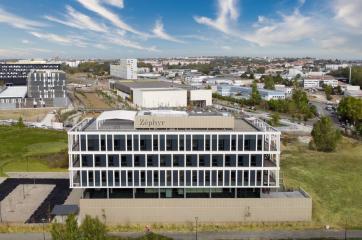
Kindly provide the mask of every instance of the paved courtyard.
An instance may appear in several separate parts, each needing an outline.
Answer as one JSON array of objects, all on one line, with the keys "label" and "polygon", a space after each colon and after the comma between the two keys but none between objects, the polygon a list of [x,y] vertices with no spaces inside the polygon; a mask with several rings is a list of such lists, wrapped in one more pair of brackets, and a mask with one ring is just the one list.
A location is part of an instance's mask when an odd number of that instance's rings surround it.
[{"label": "paved courtyard", "polygon": [[1,216],[3,221],[8,222],[25,223],[38,208],[48,195],[54,189],[55,185],[41,184],[35,184],[37,185],[29,184],[19,184],[15,189],[2,200],[1,205]]}]

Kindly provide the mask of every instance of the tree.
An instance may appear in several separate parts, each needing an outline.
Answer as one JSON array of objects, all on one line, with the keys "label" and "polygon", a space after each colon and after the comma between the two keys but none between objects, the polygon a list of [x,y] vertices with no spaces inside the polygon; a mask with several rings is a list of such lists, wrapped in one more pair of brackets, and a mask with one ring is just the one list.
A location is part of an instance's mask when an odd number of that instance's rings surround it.
[{"label": "tree", "polygon": [[106,226],[97,218],[99,217],[93,218],[87,215],[83,221],[80,227],[83,237],[83,240],[105,240],[107,231],[106,230]]},{"label": "tree", "polygon": [[106,236],[107,232],[106,227],[98,218],[93,218],[87,215],[84,220],[82,224],[78,228],[77,220],[74,215],[69,215],[67,219],[65,224],[55,223],[52,224],[50,232],[53,240],[103,240],[107,239]]},{"label": "tree", "polygon": [[327,100],[331,100],[332,98],[331,96],[333,92],[333,87],[329,85],[324,85],[324,91],[326,95]]},{"label": "tree", "polygon": [[272,77],[271,76],[267,76],[264,81],[264,89],[275,90],[275,83]]},{"label": "tree", "polygon": [[332,121],[329,117],[323,117],[313,125],[313,129],[311,134],[313,139],[311,143],[311,147],[315,148],[316,150],[326,152],[330,152],[335,150],[338,142],[340,141],[341,137],[340,131],[336,129]]},{"label": "tree", "polygon": [[17,127],[21,128],[25,127],[25,125],[23,121],[23,118],[20,116],[17,123],[16,124]]},{"label": "tree", "polygon": [[279,126],[280,122],[280,114],[276,112],[277,113],[273,113],[271,116],[270,124],[273,126]]},{"label": "tree", "polygon": [[337,109],[337,114],[343,119],[341,120],[347,121],[352,124],[356,125],[360,122],[362,122],[362,99],[360,99],[352,97],[344,97],[340,102]]},{"label": "tree", "polygon": [[259,91],[258,91],[256,82],[254,81],[252,85],[252,91],[251,95],[250,102],[252,105],[258,105],[260,102],[261,101],[261,97]]}]

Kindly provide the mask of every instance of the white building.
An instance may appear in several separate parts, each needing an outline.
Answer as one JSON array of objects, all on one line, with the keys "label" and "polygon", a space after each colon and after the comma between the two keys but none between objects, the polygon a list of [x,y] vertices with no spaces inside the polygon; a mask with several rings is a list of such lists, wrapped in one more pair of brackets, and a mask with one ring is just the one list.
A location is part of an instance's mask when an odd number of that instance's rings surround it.
[{"label": "white building", "polygon": [[104,112],[95,119],[85,119],[68,132],[69,146],[69,165],[70,187],[85,189],[90,199],[95,192],[104,194],[104,198],[116,198],[121,196],[131,198],[176,198],[201,197],[205,198],[222,197],[242,198],[249,197],[260,197],[263,191],[279,188],[280,152],[280,132],[257,118],[239,119],[227,114],[217,113],[190,113],[179,111],[172,111],[159,110],[138,112],[130,111],[116,111]]},{"label": "white building", "polygon": [[158,108],[163,107],[167,108],[182,107],[187,107],[187,90],[183,89],[175,88],[138,88],[133,90],[133,102],[136,106],[144,108]]},{"label": "white building", "polygon": [[111,76],[123,79],[132,80],[136,80],[137,78],[137,59],[121,59],[119,64],[114,65],[110,65],[110,74]]},{"label": "white building", "polygon": [[325,75],[327,76],[317,77],[309,77],[304,79],[303,83],[303,87],[306,89],[319,89],[323,88],[324,85],[328,85],[333,87],[333,88],[338,86],[338,80],[332,77],[333,76],[329,76]]},{"label": "white building", "polygon": [[11,109],[23,107],[26,104],[27,86],[9,86],[2,89],[0,91],[0,109]]},{"label": "white building", "polygon": [[188,91],[188,102],[201,106],[211,106],[212,104],[212,90],[210,89],[193,89]]}]

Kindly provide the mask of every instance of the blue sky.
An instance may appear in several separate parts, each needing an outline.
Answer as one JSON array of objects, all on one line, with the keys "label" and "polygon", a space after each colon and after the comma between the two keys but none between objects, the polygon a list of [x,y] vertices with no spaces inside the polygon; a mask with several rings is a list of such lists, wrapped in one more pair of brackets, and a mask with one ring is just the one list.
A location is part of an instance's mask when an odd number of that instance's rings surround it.
[{"label": "blue sky", "polygon": [[81,58],[112,58],[135,57],[205,56],[305,56],[335,58],[362,59],[362,0],[55,0],[0,0],[0,58],[56,57]]}]

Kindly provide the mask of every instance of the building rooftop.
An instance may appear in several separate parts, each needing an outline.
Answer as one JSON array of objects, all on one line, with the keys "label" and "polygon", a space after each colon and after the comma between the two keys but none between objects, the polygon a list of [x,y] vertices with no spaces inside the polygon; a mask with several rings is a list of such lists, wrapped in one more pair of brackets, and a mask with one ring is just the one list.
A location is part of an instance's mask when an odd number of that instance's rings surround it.
[{"label": "building rooftop", "polygon": [[143,89],[150,88],[148,89],[170,88],[181,87],[181,85],[170,82],[165,81],[153,80],[122,80],[120,81],[116,81],[114,85],[116,89],[120,90],[129,94],[132,92],[130,91],[137,88],[141,89]]},{"label": "building rooftop", "polygon": [[74,127],[71,131],[115,131],[119,130],[124,131],[131,131],[138,130],[143,131],[147,130],[166,131],[174,130],[197,131],[209,130],[228,131],[239,131],[250,132],[269,131],[276,132],[276,130],[261,120],[254,118],[243,119],[234,117],[227,113],[213,112],[191,112],[164,110],[138,111],[140,112],[117,110],[113,111],[104,112],[96,118],[88,119]]},{"label": "building rooftop", "polygon": [[25,98],[25,97],[27,93],[27,86],[8,86],[10,87],[6,87],[3,91],[0,92],[0,98]]}]

